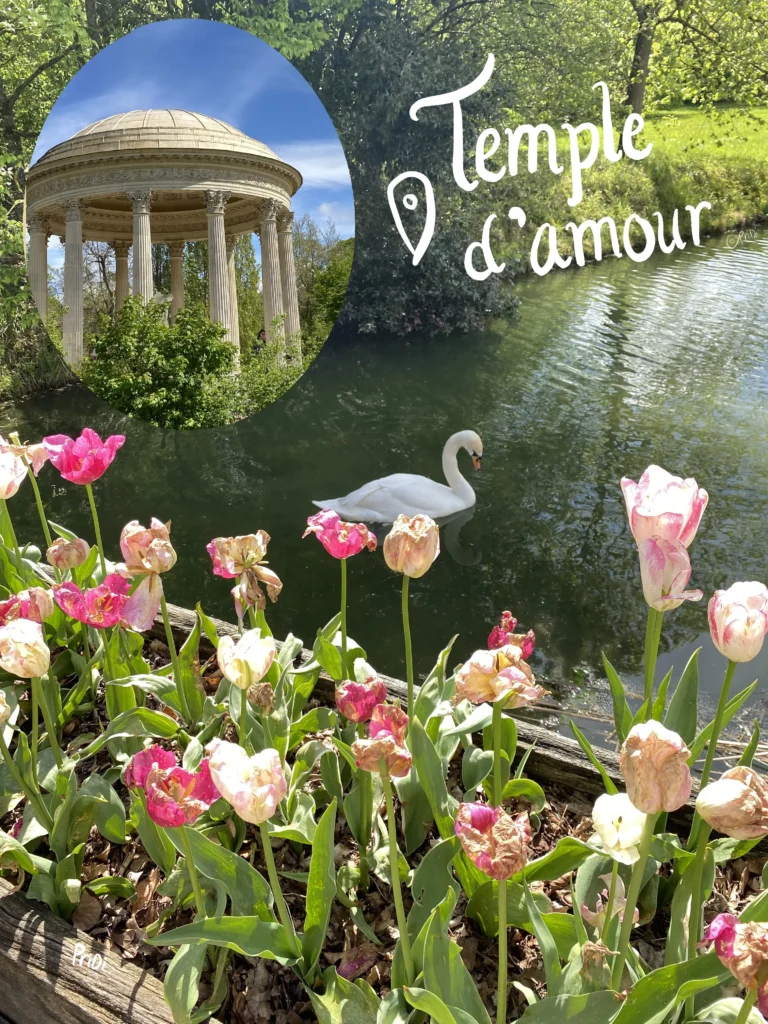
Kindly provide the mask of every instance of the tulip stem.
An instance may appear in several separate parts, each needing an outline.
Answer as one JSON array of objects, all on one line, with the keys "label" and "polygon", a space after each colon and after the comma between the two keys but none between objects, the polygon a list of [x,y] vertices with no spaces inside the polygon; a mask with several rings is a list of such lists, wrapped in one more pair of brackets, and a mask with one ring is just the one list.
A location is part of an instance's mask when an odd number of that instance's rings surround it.
[{"label": "tulip stem", "polygon": [[[367,860],[367,853],[370,842],[372,823],[372,773],[358,769],[358,782],[362,812],[360,826],[362,840],[359,845],[360,869],[359,885],[362,890],[367,892],[369,885],[369,872]],[[363,723],[359,723],[358,730],[360,738],[364,738],[364,730]]]},{"label": "tulip stem", "polygon": [[102,572],[106,577],[107,573],[106,562],[102,540],[99,520],[91,484],[86,484],[85,486],[90,506],[95,532],[97,546],[99,553]]},{"label": "tulip stem", "polygon": [[201,919],[205,919],[206,915],[206,911],[203,893],[201,887],[198,873],[186,829],[186,827],[182,827],[179,831],[181,837],[185,860],[195,899],[196,908]]},{"label": "tulip stem", "polygon": [[612,916],[618,877],[618,867],[619,865],[617,860],[613,860],[609,890],[605,913],[605,918],[601,934],[601,941],[604,942]]},{"label": "tulip stem", "polygon": [[248,725],[247,690],[240,689],[240,696],[241,705],[240,710],[240,719],[238,729],[240,744],[249,756],[252,752],[248,742]]},{"label": "tulip stem", "polygon": [[493,764],[493,805],[499,807],[502,803],[501,764],[501,742],[502,710],[500,701],[493,702],[492,713]]},{"label": "tulip stem", "polygon": [[16,535],[13,526],[6,499],[2,499],[2,507],[12,545],[17,566],[20,574],[22,570],[22,563],[21,554]]},{"label": "tulip stem", "polygon": [[56,726],[51,716],[45,696],[42,690],[41,679],[33,679],[32,682],[33,689],[36,682],[39,689],[39,702],[48,736],[49,743],[51,747],[57,767],[60,768],[64,765],[64,759],[61,748],[59,744],[56,730]]},{"label": "tulip stem", "polygon": [[31,781],[35,790],[39,792],[39,786],[37,776],[37,765],[39,730],[39,678],[32,678],[30,681],[31,693],[31,736],[30,751],[31,755],[30,772]]},{"label": "tulip stem", "polygon": [[[736,664],[729,658],[712,728],[712,732],[708,741],[706,757],[700,780],[700,791],[708,784],[710,778],[718,740],[729,698],[730,689]],[[687,847],[690,851],[696,843],[701,821],[700,815],[695,810]]]},{"label": "tulip stem", "polygon": [[297,957],[301,958],[302,954],[291,916],[283,897],[271,845],[268,823],[266,821],[260,823],[259,827],[265,861],[269,879],[272,889],[279,917],[295,949]]},{"label": "tulip stem", "polygon": [[611,986],[613,990],[618,991],[620,986],[634,922],[634,914],[641,888],[645,867],[650,851],[657,815],[649,814],[646,818],[641,839],[638,845],[639,858],[634,865],[627,894],[627,898],[622,921],[618,945],[618,952],[612,968]]},{"label": "tulip stem", "polygon": [[407,926],[407,922],[402,895],[399,867],[399,856],[396,833],[396,821],[391,781],[383,758],[379,767],[386,803],[389,846],[391,880],[397,920],[404,963],[407,985],[413,985],[415,978],[414,966]]},{"label": "tulip stem", "polygon": [[408,699],[408,716],[410,721],[413,714],[414,706],[414,682],[413,661],[409,614],[409,576],[404,574],[402,588],[402,615],[405,650],[406,672]]},{"label": "tulip stem", "polygon": [[644,703],[648,701],[648,707],[646,713],[646,722],[651,716],[651,708],[650,704],[652,700],[654,687],[655,671],[662,625],[663,613],[649,606],[648,613],[644,654]]},{"label": "tulip stem", "polygon": [[[33,471],[31,465],[27,462],[27,472],[34,494],[37,508],[47,546],[50,549],[53,541],[46,517],[40,491]],[[57,579],[59,579],[59,574],[57,568],[55,571]]]},{"label": "tulip stem", "polygon": [[347,670],[346,665],[347,643],[347,571],[346,558],[340,559],[341,565],[341,639],[342,661],[342,672],[341,679],[345,678]]},{"label": "tulip stem", "polygon": [[0,752],[12,778],[32,806],[39,820],[50,833],[53,827],[53,819],[44,804],[40,793],[35,791],[25,780],[13,759],[3,736],[4,726],[0,726]]},{"label": "tulip stem", "polygon": [[747,1024],[751,1011],[755,1005],[758,995],[759,987],[755,986],[756,987],[748,991],[742,1003],[742,1005],[735,1019],[734,1024]]},{"label": "tulip stem", "polygon": [[[704,900],[703,885],[703,872],[711,829],[707,827],[698,837],[698,844],[693,865],[689,870],[693,872],[688,924],[688,961],[696,958]],[[694,1001],[692,996],[686,1002],[685,1021],[691,1020],[694,1015]]]},{"label": "tulip stem", "polygon": [[499,959],[498,972],[496,1024],[506,1024],[508,955],[507,950],[507,896],[506,879],[501,879],[498,883],[498,920],[499,924],[498,939],[498,953]]},{"label": "tulip stem", "polygon": [[186,697],[182,683],[181,671],[170,621],[165,595],[162,592],[160,603],[161,611],[172,668],[174,680],[182,713],[187,724],[192,725],[196,724],[192,721],[191,712],[187,704]]}]

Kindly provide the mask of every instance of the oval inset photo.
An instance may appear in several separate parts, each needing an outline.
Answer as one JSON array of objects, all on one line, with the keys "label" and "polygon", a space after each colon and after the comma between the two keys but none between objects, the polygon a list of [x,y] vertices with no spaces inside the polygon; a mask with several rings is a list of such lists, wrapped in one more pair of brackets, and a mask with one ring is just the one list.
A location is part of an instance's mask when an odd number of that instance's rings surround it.
[{"label": "oval inset photo", "polygon": [[83,383],[116,409],[162,427],[182,429],[220,426],[246,417],[278,397],[300,377],[324,343],[340,311],[352,265],[354,212],[349,170],[336,131],[317,94],[285,57],[246,31],[203,20],[175,20],[142,26],[100,52],[78,72],[55,103],[40,135],[27,176],[28,271],[33,296],[53,342]]}]

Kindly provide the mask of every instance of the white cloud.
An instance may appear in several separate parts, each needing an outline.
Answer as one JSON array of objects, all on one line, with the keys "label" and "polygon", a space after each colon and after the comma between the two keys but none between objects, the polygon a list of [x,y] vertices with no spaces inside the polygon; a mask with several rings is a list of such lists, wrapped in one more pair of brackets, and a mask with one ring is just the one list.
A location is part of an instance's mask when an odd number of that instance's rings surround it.
[{"label": "white cloud", "polygon": [[275,147],[279,157],[286,162],[296,167],[302,173],[305,188],[343,189],[352,187],[348,168],[340,143],[326,140],[307,140],[280,144]]}]

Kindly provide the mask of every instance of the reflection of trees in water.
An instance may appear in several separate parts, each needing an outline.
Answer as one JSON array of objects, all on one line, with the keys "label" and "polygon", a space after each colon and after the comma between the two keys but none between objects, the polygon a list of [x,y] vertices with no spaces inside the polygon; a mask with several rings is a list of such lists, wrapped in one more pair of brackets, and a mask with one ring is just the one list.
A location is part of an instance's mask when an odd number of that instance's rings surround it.
[{"label": "reflection of trees in water", "polygon": [[[210,612],[232,614],[227,584],[212,577],[204,545],[212,536],[264,528],[273,535],[269,561],[287,584],[269,619],[279,633],[291,628],[308,640],[336,608],[339,568],[312,539],[300,540],[311,498],[340,494],[388,472],[409,471],[441,479],[440,454],[446,438],[456,429],[476,428],[486,444],[483,472],[475,475],[462,455],[459,464],[478,492],[478,504],[461,528],[457,558],[451,558],[451,525],[443,529],[443,555],[412,589],[417,662],[424,670],[447,639],[458,631],[457,659],[484,643],[490,626],[507,607],[539,634],[536,669],[554,681],[569,682],[579,665],[601,676],[600,650],[625,674],[639,668],[646,620],[635,547],[628,529],[618,480],[624,474],[636,477],[651,460],[696,478],[713,496],[692,551],[693,583],[707,593],[734,580],[764,577],[766,560],[762,512],[768,491],[764,370],[768,317],[762,285],[766,260],[713,246],[673,261],[660,259],[638,268],[619,260],[522,284],[520,316],[488,334],[433,340],[331,338],[306,375],[280,401],[251,419],[222,430],[181,433],[157,430],[113,412],[87,393],[74,391],[24,405],[27,437],[58,430],[75,433],[87,422],[103,433],[125,432],[130,440],[96,490],[106,534],[114,538],[127,518],[171,517],[180,559],[167,581],[169,598],[190,605],[201,596]],[[402,671],[398,579],[387,572],[379,555],[365,555],[350,564],[351,633],[368,647],[372,662],[393,673]],[[86,497],[45,469],[40,479],[54,518],[91,535]],[[662,648],[682,646],[706,629],[704,602],[665,615]],[[11,503],[24,533],[38,535],[30,496]]]}]

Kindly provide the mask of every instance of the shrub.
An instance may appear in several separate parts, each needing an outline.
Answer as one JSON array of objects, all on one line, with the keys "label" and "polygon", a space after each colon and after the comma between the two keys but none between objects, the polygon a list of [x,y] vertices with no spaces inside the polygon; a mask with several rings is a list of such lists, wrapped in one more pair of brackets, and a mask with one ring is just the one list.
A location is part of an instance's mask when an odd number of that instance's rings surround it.
[{"label": "shrub", "polygon": [[102,316],[100,333],[89,339],[89,351],[82,365],[81,376],[84,383],[113,407],[161,427],[181,429],[220,426],[231,421],[231,409],[224,398],[225,392],[220,385],[234,369],[234,350],[223,338],[223,328],[209,319],[201,306],[193,305],[179,311],[173,324],[166,323],[166,306],[132,298],[127,300],[114,318]]}]

